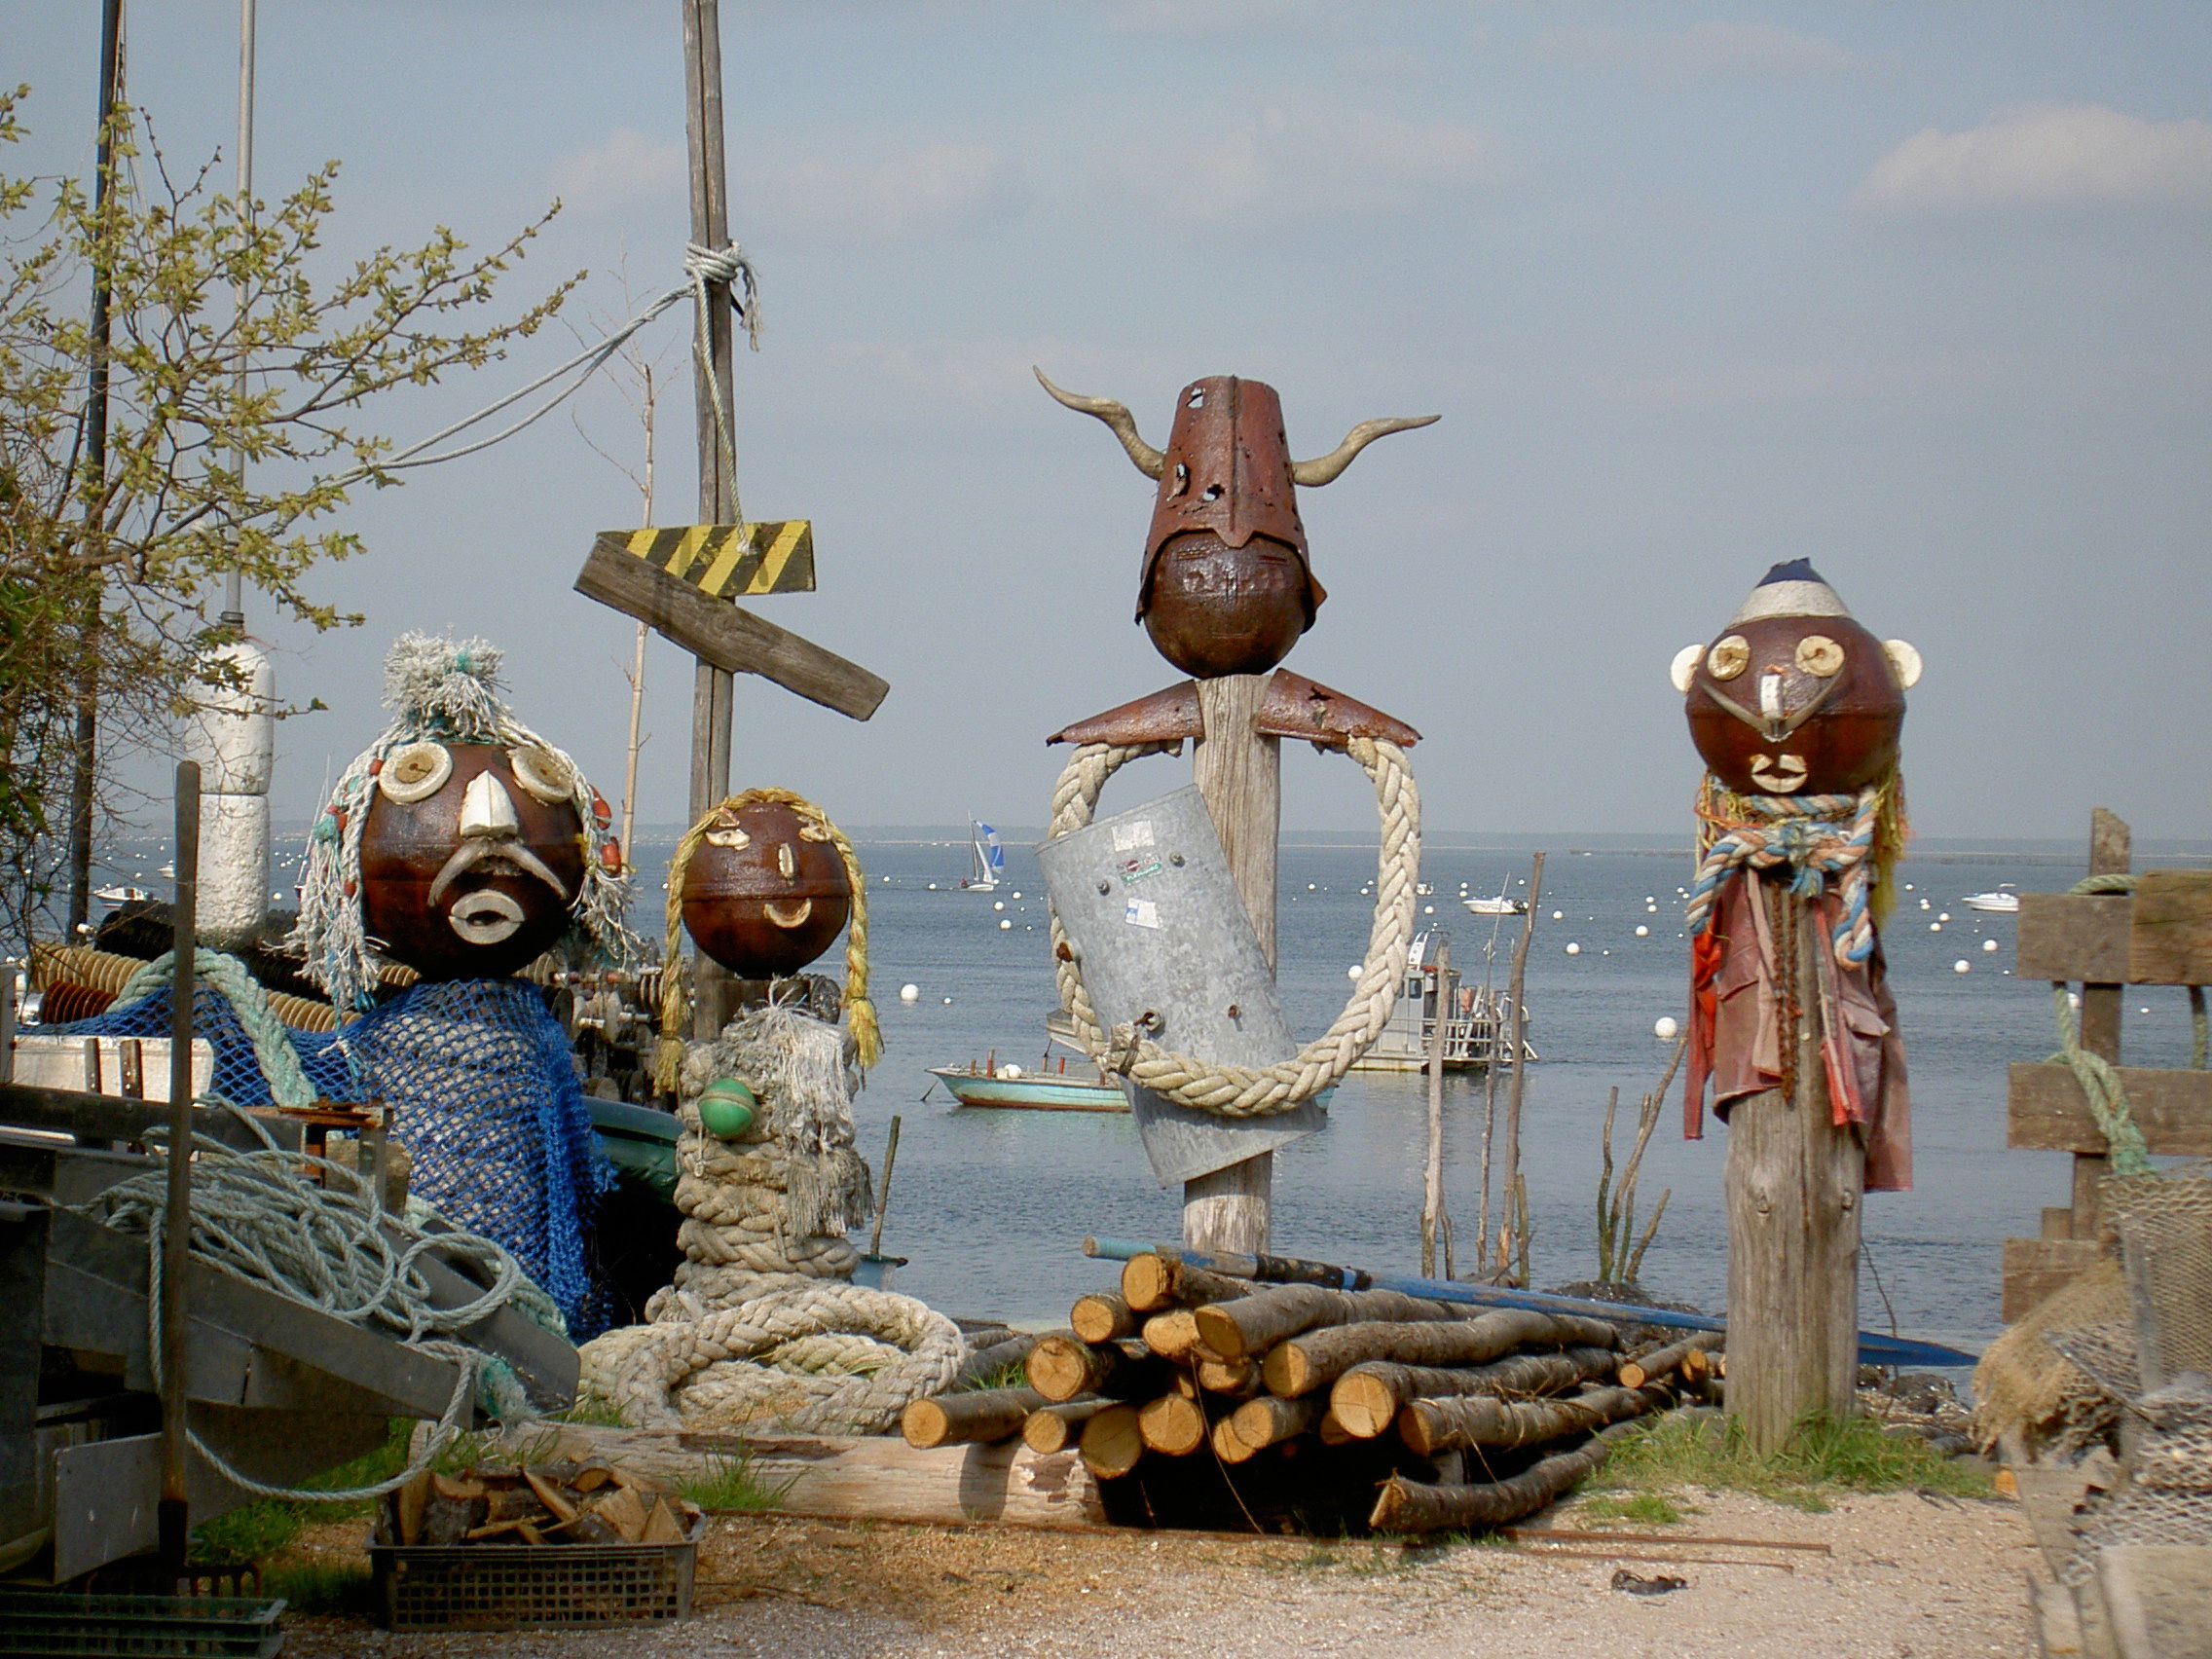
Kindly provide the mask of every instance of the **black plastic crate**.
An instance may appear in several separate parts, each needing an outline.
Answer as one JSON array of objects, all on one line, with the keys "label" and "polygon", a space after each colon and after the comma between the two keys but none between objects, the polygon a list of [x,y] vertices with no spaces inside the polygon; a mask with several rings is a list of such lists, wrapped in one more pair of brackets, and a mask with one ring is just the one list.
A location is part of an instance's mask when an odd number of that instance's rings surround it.
[{"label": "black plastic crate", "polygon": [[0,1654],[12,1659],[73,1659],[89,1655],[147,1656],[151,1659],[186,1656],[190,1659],[271,1659],[280,1651],[283,1636],[277,1620],[285,1601],[251,1598],[174,1598],[158,1596],[78,1595],[55,1592],[0,1591]]},{"label": "black plastic crate", "polygon": [[680,1619],[690,1616],[698,1541],[705,1530],[701,1516],[684,1542],[666,1544],[554,1544],[369,1545],[380,1623],[393,1630],[453,1629],[496,1630],[546,1626],[583,1626]]}]

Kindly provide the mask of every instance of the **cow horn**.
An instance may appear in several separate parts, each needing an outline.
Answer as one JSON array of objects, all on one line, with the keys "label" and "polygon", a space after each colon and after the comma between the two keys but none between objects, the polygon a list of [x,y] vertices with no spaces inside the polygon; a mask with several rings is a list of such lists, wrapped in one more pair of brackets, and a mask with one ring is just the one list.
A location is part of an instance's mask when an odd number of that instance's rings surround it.
[{"label": "cow horn", "polygon": [[1424,417],[1370,420],[1353,426],[1337,449],[1322,457],[1293,463],[1291,476],[1298,486],[1315,487],[1328,484],[1341,475],[1359,452],[1376,438],[1395,432],[1428,425],[1439,420],[1441,416],[1432,415]]},{"label": "cow horn", "polygon": [[1033,366],[1033,373],[1050,395],[1064,406],[1098,418],[1114,432],[1138,469],[1154,480],[1160,480],[1164,470],[1166,457],[1142,439],[1132,416],[1124,404],[1109,398],[1081,396],[1062,390]]}]

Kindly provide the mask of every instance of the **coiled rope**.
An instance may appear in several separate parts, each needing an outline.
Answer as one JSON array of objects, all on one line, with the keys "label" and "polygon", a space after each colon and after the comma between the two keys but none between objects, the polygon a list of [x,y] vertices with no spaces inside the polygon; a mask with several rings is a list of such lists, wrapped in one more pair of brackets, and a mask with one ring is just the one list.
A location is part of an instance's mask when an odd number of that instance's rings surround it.
[{"label": "coiled rope", "polygon": [[[256,1120],[216,1096],[202,1103],[228,1111],[262,1138],[262,1148],[242,1153],[201,1133],[193,1135],[189,1254],[217,1271],[361,1328],[387,1332],[410,1347],[457,1366],[456,1387],[425,1445],[399,1474],[372,1486],[336,1491],[276,1487],[244,1475],[191,1432],[191,1446],[221,1478],[259,1497],[345,1503],[379,1496],[413,1478],[464,1430],[480,1381],[494,1382],[510,1409],[524,1404],[512,1378],[486,1376],[498,1362],[449,1337],[508,1305],[547,1329],[562,1330],[559,1314],[507,1252],[489,1239],[457,1231],[431,1232],[410,1220],[375,1211],[350,1169],[278,1147]],[[74,1211],[119,1233],[142,1233],[149,1242],[148,1352],[157,1390],[162,1386],[160,1316],[167,1175],[158,1170],[117,1184]],[[488,1270],[493,1281],[477,1298],[456,1308],[436,1308],[419,1264],[430,1257]],[[345,1177],[333,1187],[318,1187],[303,1173],[312,1168]],[[148,1129],[149,1149],[166,1143],[161,1129]]]},{"label": "coiled rope", "polygon": [[[277,1106],[300,1108],[312,1106],[318,1097],[281,1020],[272,1006],[268,992],[239,957],[198,947],[194,953],[194,977],[226,999],[252,1044],[255,1056]],[[118,1006],[132,1004],[173,983],[176,959],[172,950],[142,964],[123,985],[116,998]]]},{"label": "coiled rope", "polygon": [[844,1004],[862,1069],[872,1067],[881,1055],[881,1031],[868,992],[866,883],[852,843],[821,808],[791,790],[765,785],[732,795],[708,810],[680,839],[668,875],[660,1016],[661,1034],[655,1060],[655,1082],[664,1092],[675,1092],[684,1051],[682,1034],[685,995],[681,948],[682,889],[688,865],[706,834],[721,815],[763,803],[782,804],[824,832],[840,857],[851,895],[852,907],[847,936]]},{"label": "coiled rope", "polygon": [[1830,942],[1839,965],[1850,969],[1869,960],[1876,942],[1874,895],[1878,875],[1891,858],[1877,843],[1898,843],[1901,830],[1885,834],[1885,818],[1901,819],[1899,792],[1894,774],[1854,793],[1793,796],[1735,795],[1708,775],[1698,799],[1703,854],[1686,906],[1688,933],[1697,938],[1710,928],[1720,886],[1739,870],[1786,866],[1792,871],[1790,890],[1800,898],[1818,898],[1829,881],[1838,881],[1843,909]]},{"label": "coiled rope", "polygon": [[[1240,1067],[1206,1061],[1162,1049],[1127,1023],[1102,1031],[1056,913],[1051,918],[1051,938],[1060,997],[1086,1049],[1095,1060],[1176,1103],[1229,1117],[1266,1116],[1290,1110],[1337,1084],[1387,1024],[1404,973],[1417,915],[1420,848],[1419,793],[1402,749],[1385,739],[1353,737],[1345,750],[1376,785],[1381,827],[1375,918],[1360,978],[1336,1022],[1293,1058],[1268,1067]],[[1076,748],[1054,788],[1049,840],[1089,825],[1105,781],[1130,760],[1178,747],[1167,743],[1118,745],[1092,742]]]}]

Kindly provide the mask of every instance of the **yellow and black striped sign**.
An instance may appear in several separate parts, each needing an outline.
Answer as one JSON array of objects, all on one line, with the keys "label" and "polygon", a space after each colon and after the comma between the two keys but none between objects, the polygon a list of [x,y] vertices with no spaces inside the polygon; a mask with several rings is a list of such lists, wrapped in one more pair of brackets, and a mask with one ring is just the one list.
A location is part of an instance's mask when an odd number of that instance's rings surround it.
[{"label": "yellow and black striped sign", "polygon": [[609,534],[628,552],[715,599],[816,590],[812,521],[797,520],[735,525],[650,528]]}]

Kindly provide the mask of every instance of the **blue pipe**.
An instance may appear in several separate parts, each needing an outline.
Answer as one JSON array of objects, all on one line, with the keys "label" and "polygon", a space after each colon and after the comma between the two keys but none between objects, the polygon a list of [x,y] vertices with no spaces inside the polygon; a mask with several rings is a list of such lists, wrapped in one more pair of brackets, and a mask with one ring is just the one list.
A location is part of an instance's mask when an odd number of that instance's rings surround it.
[{"label": "blue pipe", "polygon": [[[1515,1288],[1343,1268],[1295,1258],[1227,1254],[1111,1238],[1086,1237],[1085,1255],[1123,1262],[1148,1252],[1175,1258],[1208,1271],[1272,1283],[1309,1283],[1341,1290],[1384,1289],[1434,1301],[1530,1309],[1620,1321],[1629,1319],[1677,1329],[1725,1331],[1724,1318],[1639,1305],[1589,1300]],[[1859,1363],[1891,1367],[1936,1368],[1972,1366],[1978,1357],[1941,1345],[1862,1331],[1859,1335]]]}]

